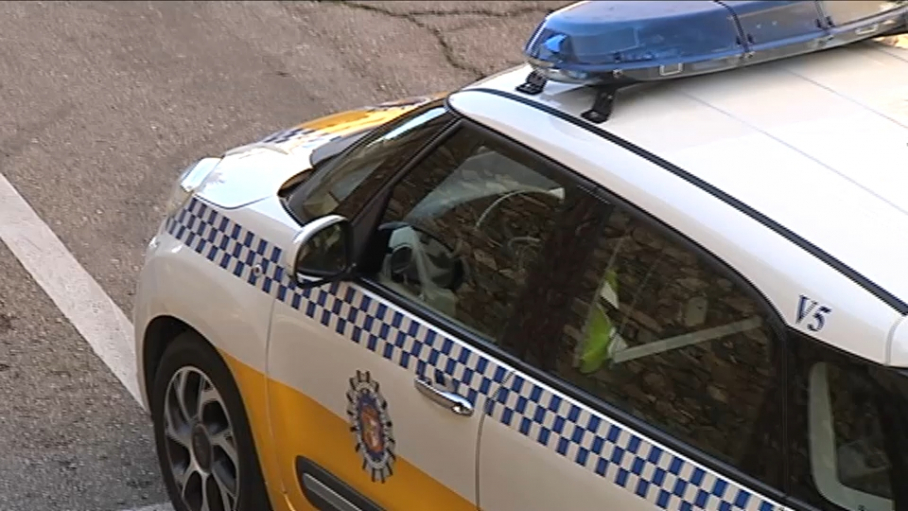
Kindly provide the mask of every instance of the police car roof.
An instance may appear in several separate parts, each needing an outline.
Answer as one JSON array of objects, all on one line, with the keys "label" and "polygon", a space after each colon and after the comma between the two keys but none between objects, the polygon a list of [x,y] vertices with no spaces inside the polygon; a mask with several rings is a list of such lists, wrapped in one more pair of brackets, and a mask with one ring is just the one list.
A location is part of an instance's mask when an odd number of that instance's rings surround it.
[{"label": "police car roof", "polygon": [[[875,287],[903,315],[908,310],[908,170],[908,37],[895,36],[733,71],[671,81],[633,86],[619,91],[610,120],[597,126],[580,117],[593,104],[595,89],[550,81],[541,94],[533,96],[516,92],[531,70],[527,65],[513,68],[466,87],[464,91],[484,89],[499,103],[515,100],[569,116],[573,123],[587,130],[610,133],[684,170],[697,180],[753,210],[777,228],[789,231],[838,261],[843,272],[854,270],[867,286]],[[478,110],[464,114],[491,121],[510,132],[545,137],[546,130],[566,130],[551,123],[533,124],[504,108],[488,115]],[[615,179],[607,161],[601,161],[602,173],[591,180]],[[578,147],[563,147],[563,154],[549,155],[563,161]]]}]

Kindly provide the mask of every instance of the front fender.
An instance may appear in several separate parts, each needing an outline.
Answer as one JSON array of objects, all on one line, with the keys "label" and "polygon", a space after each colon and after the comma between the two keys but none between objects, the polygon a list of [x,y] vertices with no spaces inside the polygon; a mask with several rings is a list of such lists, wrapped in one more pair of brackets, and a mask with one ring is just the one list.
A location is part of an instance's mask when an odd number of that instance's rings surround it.
[{"label": "front fender", "polygon": [[144,407],[148,409],[148,392],[145,371],[145,343],[149,326],[156,318],[170,317],[187,324],[208,340],[216,349],[264,374],[266,370],[266,350],[271,310],[274,298],[269,294],[255,291],[247,281],[236,277],[166,232],[160,232],[149,244],[145,264],[139,276],[133,314],[139,383]]}]

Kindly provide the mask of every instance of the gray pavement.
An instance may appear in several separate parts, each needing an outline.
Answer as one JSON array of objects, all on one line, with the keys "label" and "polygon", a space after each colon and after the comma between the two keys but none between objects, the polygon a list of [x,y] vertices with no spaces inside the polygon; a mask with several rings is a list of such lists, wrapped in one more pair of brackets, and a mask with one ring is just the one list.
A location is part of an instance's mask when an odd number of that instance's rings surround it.
[{"label": "gray pavement", "polygon": [[165,500],[158,478],[149,427],[140,408],[28,275],[5,246],[0,242],[0,274],[3,278],[0,288],[0,510],[114,510],[143,504],[147,505]]},{"label": "gray pavement", "polygon": [[[135,278],[146,242],[160,219],[160,207],[180,169],[197,157],[262,137],[269,133],[330,112],[411,95],[454,89],[486,74],[520,62],[522,44],[547,11],[568,2],[254,2],[135,2],[0,2],[0,170],[119,306],[129,315]],[[116,511],[165,501],[158,478],[149,427],[139,408],[7,249],[0,247],[0,511],[35,510]]]}]

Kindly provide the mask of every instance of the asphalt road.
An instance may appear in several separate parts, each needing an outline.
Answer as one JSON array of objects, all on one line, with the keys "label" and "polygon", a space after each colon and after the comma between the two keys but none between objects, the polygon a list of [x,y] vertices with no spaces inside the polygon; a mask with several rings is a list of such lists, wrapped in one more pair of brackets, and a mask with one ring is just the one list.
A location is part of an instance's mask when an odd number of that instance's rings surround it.
[{"label": "asphalt road", "polygon": [[[454,89],[487,74],[521,61],[521,46],[545,13],[567,2],[448,2],[393,1],[387,2],[261,2],[239,3],[187,2],[0,2],[0,171],[128,317],[131,312],[134,282],[145,244],[160,219],[160,207],[180,170],[194,158],[248,142],[285,127],[335,111],[406,96]],[[14,256],[0,240],[0,511],[36,510],[111,511],[142,508],[165,501],[152,446],[149,425],[140,408]]]}]

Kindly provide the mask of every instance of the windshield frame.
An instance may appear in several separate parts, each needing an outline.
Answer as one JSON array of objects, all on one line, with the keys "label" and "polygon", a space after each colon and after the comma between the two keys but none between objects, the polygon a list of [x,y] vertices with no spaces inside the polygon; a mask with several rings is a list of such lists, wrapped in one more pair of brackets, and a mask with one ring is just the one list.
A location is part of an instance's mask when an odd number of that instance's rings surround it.
[{"label": "windshield frame", "polygon": [[[316,218],[309,218],[303,214],[305,203],[313,191],[321,182],[324,177],[330,174],[347,160],[351,155],[355,155],[360,149],[383,137],[428,111],[439,108],[445,108],[445,114],[451,116],[450,121],[456,120],[457,116],[447,105],[446,98],[439,98],[421,105],[365,132],[356,134],[359,138],[353,143],[326,161],[320,166],[315,166],[309,170],[312,174],[298,187],[292,191],[284,202],[285,210],[302,226]],[[419,150],[413,152],[412,158],[419,154]]]}]

